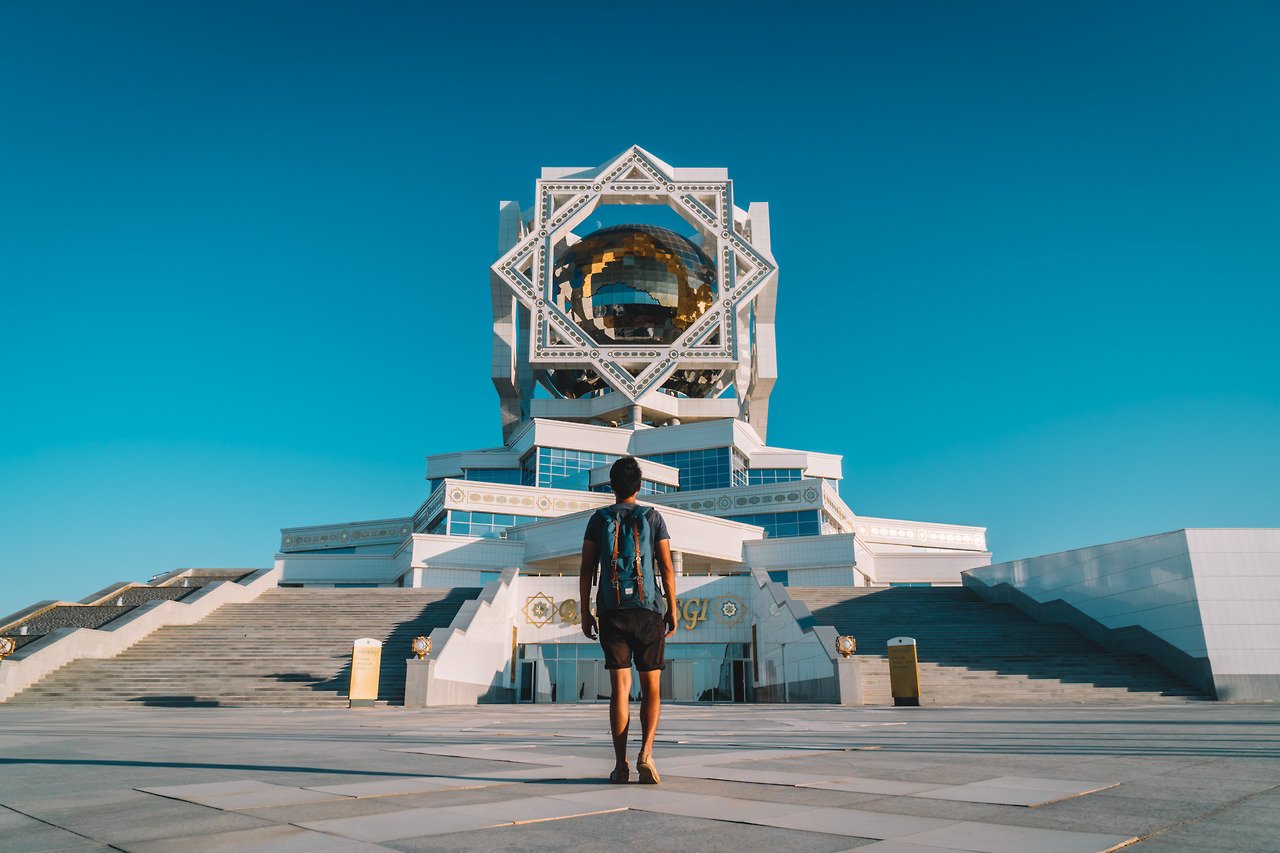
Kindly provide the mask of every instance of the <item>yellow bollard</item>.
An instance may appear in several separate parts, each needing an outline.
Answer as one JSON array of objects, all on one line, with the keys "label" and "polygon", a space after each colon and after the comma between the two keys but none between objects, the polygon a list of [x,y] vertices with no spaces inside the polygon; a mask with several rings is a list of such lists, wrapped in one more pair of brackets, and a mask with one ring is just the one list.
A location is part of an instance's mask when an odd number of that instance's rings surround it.
[{"label": "yellow bollard", "polygon": [[371,638],[356,639],[353,646],[351,672],[350,677],[349,708],[369,708],[375,705],[378,693],[382,642]]},{"label": "yellow bollard", "polygon": [[908,637],[896,637],[888,641],[888,650],[891,690],[894,706],[920,706],[920,698],[919,675],[915,639]]}]

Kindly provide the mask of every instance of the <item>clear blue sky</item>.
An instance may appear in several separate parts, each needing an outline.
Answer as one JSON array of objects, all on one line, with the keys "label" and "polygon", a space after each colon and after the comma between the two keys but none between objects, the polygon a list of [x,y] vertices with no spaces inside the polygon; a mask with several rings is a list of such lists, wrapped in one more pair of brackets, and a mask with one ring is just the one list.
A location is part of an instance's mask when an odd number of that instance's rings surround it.
[{"label": "clear blue sky", "polygon": [[1280,4],[1273,2],[839,2],[823,11],[788,3],[574,4],[0,1],[0,279],[4,384],[0,419],[0,615],[42,598],[78,598],[109,583],[185,566],[269,566],[281,526],[407,515],[424,498],[423,455],[501,443],[490,378],[488,280],[499,199],[529,200],[540,165],[595,165],[636,142],[674,165],[729,167],[739,202],[769,200],[779,276],[780,380],[772,400],[770,443],[845,454],[844,498],[861,514],[987,525],[997,561],[1188,526],[1280,525],[1280,58]]}]

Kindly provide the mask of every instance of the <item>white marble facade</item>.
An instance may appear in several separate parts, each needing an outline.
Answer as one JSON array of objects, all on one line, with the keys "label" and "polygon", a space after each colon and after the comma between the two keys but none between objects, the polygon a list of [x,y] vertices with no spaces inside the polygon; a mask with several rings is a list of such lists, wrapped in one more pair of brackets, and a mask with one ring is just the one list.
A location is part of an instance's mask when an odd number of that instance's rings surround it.
[{"label": "white marble facade", "polygon": [[[783,585],[854,586],[894,583],[959,584],[961,571],[990,563],[985,528],[860,516],[841,498],[842,458],[835,454],[767,445],[768,401],[777,373],[774,328],[778,267],[771,253],[768,205],[737,206],[726,170],[674,168],[635,146],[598,168],[544,168],[531,207],[500,203],[498,256],[489,273],[494,317],[492,376],[499,399],[502,446],[427,456],[428,495],[421,505],[399,518],[283,529],[277,561],[285,584],[307,586],[484,587],[502,600],[536,580],[562,600],[574,589],[583,531],[591,511],[609,503],[607,468],[620,456],[642,459],[642,501],[658,507],[668,522],[681,590],[710,585],[764,588],[770,579]],[[689,223],[688,238],[660,230],[629,263],[653,262],[662,270],[674,269],[668,242],[684,257],[702,257],[706,298],[690,311],[683,295],[667,340],[614,340],[581,324],[589,284],[567,279],[559,259],[592,235],[577,234],[600,205],[662,205]],[[640,301],[642,320],[667,305],[663,281],[648,293],[638,285],[616,304],[600,308],[612,281],[593,284],[595,323],[609,334]],[[824,663],[802,663],[802,641],[789,661],[755,660],[778,679],[822,679],[828,652],[814,652]],[[778,611],[755,613],[763,598],[743,592],[740,626],[773,624]],[[526,613],[487,604],[484,618],[528,630]],[[695,642],[723,642],[715,627],[699,625]],[[571,630],[553,642],[584,641]],[[491,664],[495,651],[473,653]],[[677,269],[680,287],[692,272]],[[472,674],[483,684],[493,673]]]},{"label": "white marble facade", "polygon": [[[498,254],[490,275],[494,327],[493,379],[499,395],[503,445],[427,457],[428,497],[415,511],[400,518],[284,529],[279,557],[286,583],[309,585],[359,584],[428,586],[483,585],[508,565],[542,573],[572,573],[586,518],[595,507],[610,503],[606,474],[613,459],[630,454],[641,459],[646,484],[641,499],[664,510],[684,574],[723,574],[761,568],[794,585],[862,585],[882,583],[959,583],[961,571],[989,563],[984,528],[859,516],[841,498],[842,458],[834,454],[769,446],[765,440],[769,394],[778,372],[773,329],[779,270],[771,252],[768,205],[736,206],[726,169],[672,167],[642,149],[634,147],[596,168],[545,168],[535,185],[535,204],[500,203]],[[670,343],[593,341],[556,296],[555,260],[583,238],[573,232],[602,205],[663,205],[689,222],[694,241],[715,265],[715,299]],[[538,395],[554,371],[592,371],[605,382],[599,391],[577,397]],[[701,397],[672,393],[662,384],[678,370],[719,371],[718,393]]]},{"label": "white marble facade", "polygon": [[1187,529],[988,566],[968,573],[967,584],[988,598],[1012,601],[1035,615],[1067,622],[1106,644],[1149,655],[1218,698],[1237,701],[1280,700],[1280,529]]}]

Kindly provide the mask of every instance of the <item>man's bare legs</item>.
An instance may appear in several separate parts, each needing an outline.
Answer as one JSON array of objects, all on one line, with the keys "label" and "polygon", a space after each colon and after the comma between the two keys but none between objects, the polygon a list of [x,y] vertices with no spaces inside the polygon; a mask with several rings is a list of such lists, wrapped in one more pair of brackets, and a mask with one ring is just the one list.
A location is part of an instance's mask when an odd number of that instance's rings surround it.
[{"label": "man's bare legs", "polygon": [[626,755],[630,715],[629,698],[632,681],[630,668],[609,669],[611,682],[610,715],[611,734],[615,751],[616,769],[629,768]]},{"label": "man's bare legs", "polygon": [[637,763],[640,768],[641,781],[655,783],[659,780],[652,763],[651,753],[659,721],[661,704],[660,689],[661,670],[639,672],[642,690],[641,716],[642,724],[642,744],[638,757]]},{"label": "man's bare legs", "polygon": [[[610,704],[610,715],[611,733],[615,754],[616,769],[629,768],[626,756],[630,717],[629,698],[632,684],[631,669],[609,669],[612,689]],[[642,743],[639,755],[641,761],[649,762],[660,717],[661,700],[660,693],[661,670],[639,672],[642,691],[641,711]]]},{"label": "man's bare legs", "polygon": [[641,756],[648,756],[651,752],[660,716],[660,684],[661,670],[639,672],[642,691],[641,715],[642,733],[643,738],[640,752]]}]

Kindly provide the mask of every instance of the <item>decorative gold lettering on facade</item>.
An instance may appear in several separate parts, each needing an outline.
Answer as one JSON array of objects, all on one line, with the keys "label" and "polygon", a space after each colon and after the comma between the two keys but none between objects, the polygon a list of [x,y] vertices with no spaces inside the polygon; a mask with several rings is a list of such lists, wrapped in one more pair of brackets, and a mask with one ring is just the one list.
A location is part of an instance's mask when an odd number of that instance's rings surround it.
[{"label": "decorative gold lettering on facade", "polygon": [[693,630],[706,619],[710,599],[688,598],[676,600],[677,613],[687,630]]},{"label": "decorative gold lettering on facade", "polygon": [[569,599],[561,602],[558,609],[560,620],[563,624],[574,625],[579,624],[580,620],[577,601],[573,599]]},{"label": "decorative gold lettering on facade", "polygon": [[524,609],[526,620],[538,628],[553,622],[556,614],[555,599],[539,591],[536,595],[527,597]]},{"label": "decorative gold lettering on facade", "polygon": [[[685,630],[694,630],[714,614],[715,620],[723,624],[734,625],[741,623],[743,612],[740,600],[733,596],[721,596],[717,598],[676,598],[676,617]],[[556,622],[565,625],[577,625],[581,623],[582,612],[579,601],[575,599],[566,599],[559,602],[542,592],[526,598],[524,609],[527,622],[539,628]],[[596,608],[594,600],[590,608],[591,615],[596,615]]]},{"label": "decorative gold lettering on facade", "polygon": [[716,615],[717,621],[725,625],[739,625],[743,619],[744,609],[739,599],[734,596],[721,596],[717,597]]}]

